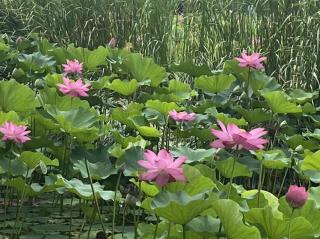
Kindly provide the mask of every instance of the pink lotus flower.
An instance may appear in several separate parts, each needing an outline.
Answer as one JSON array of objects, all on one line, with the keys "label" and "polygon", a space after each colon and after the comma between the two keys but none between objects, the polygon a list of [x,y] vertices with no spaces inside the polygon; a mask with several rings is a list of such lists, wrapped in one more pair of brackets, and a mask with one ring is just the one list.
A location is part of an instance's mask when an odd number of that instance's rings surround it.
[{"label": "pink lotus flower", "polygon": [[148,170],[140,176],[140,179],[144,181],[150,181],[154,182],[161,187],[166,186],[169,182],[178,181],[187,181],[183,173],[181,166],[187,159],[186,157],[182,156],[174,160],[173,156],[168,152],[164,149],[161,149],[157,156],[153,151],[147,150],[144,154],[144,160],[138,160],[138,164]]},{"label": "pink lotus flower", "polygon": [[83,63],[79,63],[79,61],[77,60],[67,60],[67,64],[62,64],[62,65],[64,69],[64,73],[67,74],[69,73],[82,74],[83,67]]},{"label": "pink lotus flower", "polygon": [[56,85],[60,88],[59,89],[63,94],[68,95],[71,97],[76,97],[81,96],[86,97],[88,96],[87,92],[91,86],[89,83],[85,84],[84,85],[81,79],[79,79],[75,82],[66,77],[63,78],[64,84],[58,84]]},{"label": "pink lotus flower", "polygon": [[177,112],[176,110],[173,110],[169,112],[169,116],[174,120],[178,122],[187,122],[194,121],[196,117],[196,114],[194,113],[189,113],[185,111],[181,112]]},{"label": "pink lotus flower", "polygon": [[300,187],[295,185],[291,185],[288,190],[288,191],[285,196],[288,203],[294,208],[299,208],[303,206],[306,202],[308,198],[308,193],[305,188],[304,186]]},{"label": "pink lotus flower", "polygon": [[264,128],[257,128],[248,132],[244,130],[239,128],[236,124],[228,124],[227,127],[220,121],[218,119],[218,123],[221,129],[222,130],[211,129],[212,134],[218,138],[218,139],[211,143],[211,147],[216,148],[233,148],[240,149],[244,148],[248,150],[252,150],[263,149],[265,144],[268,142],[267,139],[259,138],[267,133]]},{"label": "pink lotus flower", "polygon": [[241,52],[241,57],[236,57],[235,59],[239,62],[239,66],[244,68],[245,67],[250,67],[256,69],[262,69],[265,67],[260,63],[268,59],[265,57],[261,57],[260,53],[254,53],[251,55],[247,55],[244,51],[242,54]]},{"label": "pink lotus flower", "polygon": [[4,124],[0,127],[0,131],[3,135],[2,140],[5,141],[9,140],[13,141],[17,143],[24,143],[27,141],[31,140],[28,136],[28,134],[31,132],[27,130],[26,131],[27,127],[22,125],[20,126],[17,125],[11,122],[4,122]]},{"label": "pink lotus flower", "polygon": [[249,150],[255,150],[262,149],[264,148],[264,144],[268,143],[268,140],[261,138],[260,137],[268,133],[267,132],[264,128],[257,128],[247,132],[243,131],[238,134],[235,134],[234,137],[237,142],[240,142],[241,146],[246,149]]}]

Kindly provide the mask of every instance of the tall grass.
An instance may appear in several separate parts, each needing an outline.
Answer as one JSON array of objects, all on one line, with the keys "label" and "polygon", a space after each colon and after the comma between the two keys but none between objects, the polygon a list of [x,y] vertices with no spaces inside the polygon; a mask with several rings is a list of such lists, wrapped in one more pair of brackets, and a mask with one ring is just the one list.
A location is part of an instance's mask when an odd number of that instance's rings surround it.
[{"label": "tall grass", "polygon": [[[320,84],[319,78],[320,60],[319,50],[320,40],[320,1],[314,0],[168,0],[161,1],[157,0],[0,0],[0,28],[2,32],[21,34],[27,34],[31,32],[39,32],[51,41],[64,45],[72,42],[79,46],[92,47],[107,43],[111,37],[116,37],[120,47],[131,43],[135,51],[154,57],[159,63],[168,64],[174,61],[183,61],[189,58],[194,58],[199,63],[206,63],[213,67],[219,66],[224,59],[232,58],[243,50],[253,50],[260,51],[268,56],[267,71],[278,79],[284,86],[312,88],[319,88]],[[183,17],[178,15],[176,10],[183,1]]]}]

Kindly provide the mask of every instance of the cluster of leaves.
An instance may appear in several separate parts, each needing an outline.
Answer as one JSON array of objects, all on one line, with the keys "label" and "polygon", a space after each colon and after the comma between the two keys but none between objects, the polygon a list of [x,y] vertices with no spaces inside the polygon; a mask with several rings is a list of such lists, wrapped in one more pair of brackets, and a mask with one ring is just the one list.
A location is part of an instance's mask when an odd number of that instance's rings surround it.
[{"label": "cluster of leaves", "polygon": [[[268,238],[314,238],[320,234],[319,187],[311,187],[313,183],[320,183],[320,132],[317,128],[320,123],[317,104],[319,92],[308,92],[298,89],[282,90],[277,82],[262,71],[239,67],[234,60],[225,61],[223,69],[214,71],[204,65],[199,66],[190,61],[165,68],[155,64],[153,60],[128,51],[101,47],[91,50],[70,45],[66,48],[57,47],[46,40],[34,39],[21,39],[15,43],[7,39],[0,40],[0,63],[7,66],[0,82],[0,125],[6,121],[28,125],[33,139],[22,146],[0,141],[0,162],[1,186],[14,189],[21,202],[26,196],[38,197],[44,194],[55,193],[80,198],[85,202],[89,201],[104,202],[113,200],[115,205],[126,203],[119,183],[135,185],[141,193],[131,192],[136,198],[135,206],[143,222],[138,224],[135,219],[136,234],[141,238]],[[187,179],[186,183],[177,182],[171,183],[162,190],[150,183],[137,181],[139,170],[137,160],[142,159],[145,148],[155,150],[166,147],[176,156],[185,155],[188,159],[183,169]],[[267,128],[269,143],[267,149],[254,152],[241,151],[236,155],[226,150],[211,149],[209,145],[213,138],[210,132],[217,120],[247,128],[260,126]],[[91,83],[90,97],[81,99],[61,95],[56,86],[63,78],[61,66],[68,59],[76,59],[84,64],[85,71],[83,80]],[[282,196],[288,184],[297,182],[309,185],[310,198],[306,204],[292,214],[289,206]],[[169,118],[168,114],[171,110],[196,112],[196,120],[188,123],[176,123]],[[257,176],[264,190],[257,191]],[[119,175],[117,186],[113,186],[115,173]],[[233,184],[224,183],[231,177],[236,177]]]}]

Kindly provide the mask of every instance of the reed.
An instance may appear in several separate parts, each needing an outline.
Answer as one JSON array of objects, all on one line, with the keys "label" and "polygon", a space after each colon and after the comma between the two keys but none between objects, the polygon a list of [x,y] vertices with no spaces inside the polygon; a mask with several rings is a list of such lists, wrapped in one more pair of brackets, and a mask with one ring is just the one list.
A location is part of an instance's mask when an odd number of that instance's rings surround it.
[{"label": "reed", "polygon": [[[285,87],[303,87],[309,89],[319,88],[319,81],[320,57],[319,53],[320,37],[320,2],[313,0],[178,0],[80,0],[0,0],[0,31],[12,35],[27,35],[31,32],[38,32],[52,41],[64,45],[71,43],[89,48],[107,44],[111,37],[117,37],[120,48],[131,42],[133,50],[155,58],[157,62],[165,65],[190,58],[199,63],[206,63],[213,67],[219,67],[223,60],[237,55],[243,50],[251,50],[260,51],[269,56],[266,71],[277,78]],[[183,16],[177,14],[177,9],[183,10]]]}]

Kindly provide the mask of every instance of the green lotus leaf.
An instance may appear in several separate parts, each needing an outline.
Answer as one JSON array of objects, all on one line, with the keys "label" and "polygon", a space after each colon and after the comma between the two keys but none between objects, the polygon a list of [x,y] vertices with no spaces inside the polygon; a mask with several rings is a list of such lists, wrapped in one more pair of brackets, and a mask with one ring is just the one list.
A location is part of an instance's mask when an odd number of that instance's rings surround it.
[{"label": "green lotus leaf", "polygon": [[0,110],[4,111],[5,112],[14,111],[18,113],[28,113],[34,111],[35,107],[36,107],[37,103],[34,96],[34,92],[28,87],[24,85],[18,83],[14,80],[9,80],[11,81],[1,81],[0,84]]},{"label": "green lotus leaf", "polygon": [[191,96],[196,95],[196,92],[191,90],[191,89],[190,85],[181,81],[177,80],[170,80],[169,83],[168,89],[171,94],[170,94],[175,100],[176,101],[180,101],[185,100],[190,98]]},{"label": "green lotus leaf", "polygon": [[1,126],[4,122],[8,121],[18,124],[21,122],[19,117],[17,113],[14,111],[10,111],[6,113],[1,111],[0,112],[0,124]]},{"label": "green lotus leaf", "polygon": [[215,117],[219,120],[223,122],[226,125],[231,123],[235,124],[239,126],[243,126],[248,125],[248,122],[244,121],[246,120],[242,118],[239,119],[230,117],[226,114],[222,113],[218,113]]},{"label": "green lotus leaf", "polygon": [[259,239],[261,238],[259,230],[255,227],[249,226],[243,223],[243,216],[240,211],[240,206],[235,202],[228,199],[216,200],[212,205],[216,213],[219,217],[221,221],[223,226],[224,232],[228,238],[233,239],[248,239],[246,238],[255,239]]},{"label": "green lotus leaf", "polygon": [[100,46],[96,49],[91,51],[86,48],[77,47],[77,48],[73,46],[69,46],[67,50],[68,54],[68,59],[76,59],[83,63],[84,63],[84,67],[90,71],[94,71],[98,66],[103,65],[106,63],[106,59],[109,53],[107,48]]},{"label": "green lotus leaf", "polygon": [[135,124],[134,123],[129,117],[137,116],[141,115],[141,112],[144,106],[143,104],[135,103],[130,103],[125,109],[119,108],[120,107],[114,109],[111,114],[111,118],[114,120],[116,120],[130,127],[131,128],[135,128]]},{"label": "green lotus leaf", "polygon": [[283,197],[279,199],[280,204],[279,209],[283,214],[285,218],[289,220],[291,218],[302,217],[309,221],[312,225],[313,231],[316,235],[320,235],[320,220],[317,219],[320,218],[320,210],[317,208],[316,201],[312,200],[309,199],[303,206],[303,207],[295,209],[293,213],[292,212],[292,208],[287,202],[285,198],[286,197]]},{"label": "green lotus leaf", "polygon": [[301,106],[297,105],[296,104],[289,101],[289,97],[282,91],[274,91],[265,93],[262,94],[266,101],[269,106],[274,113],[301,113],[302,111]]},{"label": "green lotus leaf", "polygon": [[318,111],[317,110],[310,102],[308,102],[303,105],[302,106],[302,110],[304,114],[314,114]]},{"label": "green lotus leaf", "polygon": [[124,165],[125,169],[124,174],[127,176],[131,175],[137,172],[140,166],[137,163],[138,160],[140,160],[144,159],[144,150],[140,147],[134,147],[127,149],[123,155],[122,154],[121,161],[119,162],[124,162]]},{"label": "green lotus leaf", "polygon": [[[252,190],[248,190],[248,191],[241,192],[241,198],[243,198],[247,201],[249,208],[260,208],[258,207],[263,208],[266,206],[270,206],[273,210],[273,216],[281,220],[283,217],[282,213],[278,210],[279,204],[278,198],[271,193],[267,191],[263,190],[260,191],[260,197],[259,202],[258,204],[258,192],[257,188]],[[259,203],[260,203],[259,207],[258,206]]]},{"label": "green lotus leaf", "polygon": [[178,136],[178,137],[189,138],[192,136],[195,136],[200,139],[198,140],[209,141],[214,140],[214,136],[212,134],[210,129],[208,128],[193,128],[182,131],[179,131],[179,130],[175,132]]},{"label": "green lotus leaf", "polygon": [[117,173],[117,170],[114,168],[109,159],[107,149],[101,147],[94,150],[87,151],[81,148],[76,148],[72,150],[71,157],[71,161],[73,164],[73,168],[76,172],[80,172],[83,178],[88,178],[88,172],[87,172],[85,160],[87,160],[88,169],[92,178],[96,180],[105,179],[111,175]]},{"label": "green lotus leaf", "polygon": [[203,65],[199,66],[195,65],[191,59],[179,64],[174,64],[170,65],[170,70],[176,72],[181,72],[186,73],[192,76],[196,77],[204,75],[211,75],[212,73],[207,65]]},{"label": "green lotus leaf", "polygon": [[262,161],[263,165],[267,168],[276,169],[280,169],[287,168],[291,167],[291,159],[287,157],[285,153],[282,150],[278,149],[273,149],[275,150],[263,151],[259,151],[255,152],[255,154],[260,161]]},{"label": "green lotus leaf", "polygon": [[216,218],[209,216],[200,216],[191,220],[186,226],[188,229],[203,236],[206,236],[217,235],[219,231],[220,224],[220,220]]},{"label": "green lotus leaf", "polygon": [[31,70],[40,72],[47,71],[51,71],[56,62],[51,57],[43,55],[39,52],[33,52],[35,53],[27,54],[21,54],[18,59],[19,62],[21,66],[25,71],[29,71]]},{"label": "green lotus leaf", "polygon": [[61,74],[48,74],[44,79],[45,82],[48,87],[55,87],[56,89],[57,85],[58,84],[63,83],[63,75]]},{"label": "green lotus leaf", "polygon": [[212,160],[213,155],[214,155],[217,150],[212,148],[212,149],[205,150],[207,149],[198,149],[194,150],[187,147],[178,147],[180,148],[175,148],[171,150],[171,153],[176,157],[182,156],[186,156],[187,158],[187,159],[186,163],[199,162],[200,162],[206,159],[206,158],[210,158]]},{"label": "green lotus leaf", "polygon": [[247,68],[243,68],[239,66],[239,62],[235,60],[228,60],[224,62],[223,72],[226,74],[230,74],[234,75],[241,80],[245,82],[248,82],[249,69]]},{"label": "green lotus leaf", "polygon": [[68,96],[62,96],[58,95],[57,89],[53,88],[45,87],[44,89],[40,90],[40,96],[38,96],[39,100],[40,101],[42,105],[55,105],[58,109],[63,111],[73,109],[71,108],[76,108],[80,107],[85,109],[89,109],[90,107],[89,103],[85,100],[81,100],[80,98],[71,98]]},{"label": "green lotus leaf", "polygon": [[128,136],[126,137],[120,134],[118,131],[114,130],[113,132],[112,130],[112,134],[116,142],[120,144],[123,148],[127,148],[130,144],[132,145],[137,143],[140,142],[143,144],[147,145],[149,143],[146,141],[140,136],[132,137],[134,136]]},{"label": "green lotus leaf", "polygon": [[311,152],[306,154],[304,159],[300,164],[300,168],[304,173],[305,175],[310,177],[310,180],[316,183],[319,183],[320,181],[320,150],[316,151],[318,152],[313,153]]},{"label": "green lotus leaf", "polygon": [[172,102],[168,103],[169,102],[164,102],[157,100],[149,100],[145,103],[146,107],[157,110],[159,112],[164,115],[168,115],[168,113],[172,110],[173,110],[179,111],[181,109],[176,103]]},{"label": "green lotus leaf", "polygon": [[[155,229],[156,231],[156,238],[166,238],[168,231],[169,226],[167,221],[161,221],[161,222],[157,224],[157,226],[151,223],[150,224],[144,223],[140,223],[137,230],[139,235],[138,239],[154,239]],[[175,225],[171,223],[170,228],[170,238],[182,238],[182,226],[175,224],[177,225]],[[190,237],[190,234],[187,234],[187,238],[194,239],[203,239],[202,237],[198,238],[192,237]]]},{"label": "green lotus leaf", "polygon": [[318,97],[319,93],[318,91],[311,92],[307,92],[301,89],[293,89],[289,94],[291,101],[301,104],[312,100]]},{"label": "green lotus leaf", "polygon": [[197,88],[210,93],[217,93],[222,92],[225,90],[229,89],[231,85],[236,79],[233,75],[228,75],[220,73],[215,75],[209,76],[201,76],[195,79],[195,88]]},{"label": "green lotus leaf", "polygon": [[34,197],[38,195],[38,193],[34,191],[30,185],[26,184],[25,180],[23,178],[19,177],[17,177],[9,179],[3,184],[13,188],[18,192],[21,194],[24,193],[25,197],[26,196]]},{"label": "green lotus leaf", "polygon": [[[28,171],[28,168],[26,164],[20,160],[16,158],[15,159],[1,158],[0,161],[0,174],[4,174],[8,173],[13,176],[20,176],[29,177],[31,174],[33,170],[30,170]],[[28,176],[27,174],[28,173]]]},{"label": "green lotus leaf", "polygon": [[151,207],[158,216],[163,217],[174,223],[184,225],[210,207],[212,203],[209,199],[206,199],[206,194],[198,194],[193,196],[189,196],[186,192],[180,191],[176,193],[172,193],[164,191],[162,191],[154,197],[151,204]]},{"label": "green lotus leaf", "polygon": [[136,116],[132,117],[129,117],[133,123],[135,127],[139,132],[142,136],[148,137],[152,137],[156,138],[160,137],[161,134],[159,130],[156,128],[149,126],[149,124],[143,116]]},{"label": "green lotus leaf", "polygon": [[198,169],[189,165],[184,165],[183,167],[183,171],[186,178],[187,178],[187,182],[173,182],[167,185],[166,186],[166,190],[170,192],[174,192],[176,193],[182,191],[192,196],[206,192],[209,192],[216,187],[215,184],[210,178],[203,175],[201,173]]},{"label": "green lotus leaf", "polygon": [[313,200],[316,203],[315,206],[317,209],[318,211],[320,207],[320,186],[316,187],[310,187],[309,190],[309,200]]},{"label": "green lotus leaf", "polygon": [[[289,220],[285,220],[276,218],[273,214],[273,209],[268,206],[264,208],[256,208],[252,209],[248,212],[245,213],[245,219],[250,223],[259,226],[263,228],[268,238],[273,239],[286,238],[289,232]],[[301,217],[297,217],[292,219],[291,223],[290,232],[290,238],[300,239],[301,238],[313,238],[313,233],[312,226],[305,218]]]},{"label": "green lotus leaf", "polygon": [[59,166],[59,162],[58,159],[56,159],[52,160],[41,153],[39,152],[35,152],[26,151],[22,152],[19,158],[19,159],[27,165],[29,169],[34,169],[38,167],[42,163],[46,166],[52,166],[57,167]]},{"label": "green lotus leaf", "polygon": [[160,191],[156,185],[150,184],[146,182],[142,181],[137,181],[133,178],[131,178],[130,181],[131,182],[139,188],[140,188],[142,192],[146,194],[147,196],[152,197],[156,196],[159,192]]},{"label": "green lotus leaf", "polygon": [[253,70],[254,71],[250,71],[250,77],[249,82],[250,80],[250,85],[252,89],[256,94],[260,94],[259,91],[266,92],[275,91],[281,89],[281,85],[277,83],[277,82],[274,78],[269,76],[265,74],[265,72]]},{"label": "green lotus leaf", "polygon": [[98,137],[98,119],[95,111],[82,108],[73,109],[66,111],[62,111],[58,110],[56,106],[48,105],[46,108],[47,112],[52,116],[63,130],[68,133],[77,138],[78,140],[86,142],[92,141]]},{"label": "green lotus leaf", "polygon": [[[94,199],[92,191],[91,186],[90,184],[84,184],[81,180],[74,178],[70,180],[68,180],[64,179],[64,187],[70,192],[75,194],[81,198],[87,200],[92,200]],[[97,182],[91,185],[93,186],[97,198],[100,198],[106,201],[115,199],[114,198],[115,191],[106,191],[102,188],[105,188]]]},{"label": "green lotus leaf", "polygon": [[154,63],[153,59],[151,58],[143,57],[142,55],[134,53],[131,53],[127,55],[127,56],[124,60],[121,66],[125,71],[131,74],[133,78],[137,80],[138,82],[142,82],[148,80],[150,80],[151,84],[152,87],[156,87],[163,81],[167,74],[164,68]]},{"label": "green lotus leaf", "polygon": [[236,109],[235,110],[241,114],[244,118],[244,119],[252,124],[268,121],[270,121],[272,118],[272,114],[268,112],[266,112],[262,109],[260,108],[251,110],[247,110],[241,107],[236,107]]},{"label": "green lotus leaf", "polygon": [[[234,162],[235,159],[231,157],[225,160],[219,160],[215,161],[215,164],[218,170],[223,176],[227,178],[231,178],[232,174],[232,166]],[[240,163],[236,160],[234,168],[233,177],[237,177],[241,176],[246,177],[250,177],[252,176],[252,172],[250,171],[246,165]]]},{"label": "green lotus leaf", "polygon": [[319,149],[319,144],[317,140],[313,140],[313,139],[306,140],[302,135],[296,135],[298,134],[291,136],[286,138],[287,143],[289,144],[290,148],[295,149],[299,146],[301,145],[304,149],[315,150],[315,149]]},{"label": "green lotus leaf", "polygon": [[114,91],[118,93],[123,95],[128,96],[134,93],[135,93],[139,86],[138,82],[135,79],[128,81],[118,79],[114,79],[111,83],[106,84],[105,87]]}]

